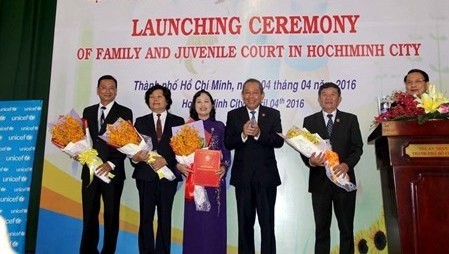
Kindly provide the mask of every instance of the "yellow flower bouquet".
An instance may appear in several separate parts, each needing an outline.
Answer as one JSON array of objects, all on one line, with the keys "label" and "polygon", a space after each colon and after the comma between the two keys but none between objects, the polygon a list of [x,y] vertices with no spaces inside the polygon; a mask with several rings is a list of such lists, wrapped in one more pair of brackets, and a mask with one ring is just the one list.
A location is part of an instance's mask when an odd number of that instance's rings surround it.
[{"label": "yellow flower bouquet", "polygon": [[57,121],[53,123],[49,123],[52,143],[72,158],[76,158],[82,165],[87,164],[90,174],[90,179],[89,184],[92,182],[94,174],[95,175],[108,184],[111,181],[109,180],[115,176],[111,173],[106,176],[97,174],[95,170],[99,166],[104,162],[97,156],[98,152],[93,148],[92,141],[86,122],[82,120],[76,112],[72,109],[69,114],[59,116]]},{"label": "yellow flower bouquet", "polygon": [[[135,128],[131,122],[123,119],[119,117],[114,124],[108,124],[106,128],[106,132],[99,137],[106,141],[107,144],[114,147],[119,151],[124,154],[131,159],[137,152],[144,150],[149,154],[148,160],[145,162],[149,164],[155,161],[157,157],[162,157],[156,151],[152,151],[153,147],[152,145],[151,138],[140,134]],[[165,178],[171,181],[175,179],[175,176],[168,167],[164,166],[156,171],[160,179]]]},{"label": "yellow flower bouquet", "polygon": [[[185,124],[181,126],[172,127],[172,131],[173,135],[170,141],[170,144],[176,156],[178,163],[186,165],[191,169],[193,169],[195,151],[199,149],[207,149],[205,143],[205,134],[203,122],[204,121],[200,120]],[[197,211],[209,211],[211,206],[207,196],[207,192],[203,186],[194,185],[193,173],[187,176],[185,188],[185,198],[188,200],[194,200]]]},{"label": "yellow flower bouquet", "polygon": [[338,186],[344,189],[349,192],[355,190],[356,186],[349,181],[349,177],[347,174],[341,175],[337,177],[334,173],[334,167],[340,164],[338,154],[333,151],[332,150],[330,145],[327,141],[322,139],[317,133],[311,133],[305,128],[300,129],[296,126],[291,126],[293,127],[288,130],[286,135],[279,133],[280,136],[283,137],[287,144],[293,148],[300,153],[309,158],[311,157],[313,153],[317,154],[323,153],[326,159],[325,164],[326,174],[329,179]]}]

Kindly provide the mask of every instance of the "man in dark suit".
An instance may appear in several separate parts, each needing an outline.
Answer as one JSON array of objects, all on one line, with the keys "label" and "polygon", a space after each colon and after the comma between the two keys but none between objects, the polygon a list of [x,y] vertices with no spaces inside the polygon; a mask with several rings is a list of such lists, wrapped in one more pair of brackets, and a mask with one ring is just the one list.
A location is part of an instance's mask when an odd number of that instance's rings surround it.
[{"label": "man in dark suit", "polygon": [[[348,192],[334,184],[327,178],[324,165],[325,161],[324,154],[313,154],[309,159],[302,155],[303,162],[310,168],[309,183],[309,191],[312,195],[312,201],[316,230],[315,235],[316,239],[315,246],[315,253],[330,253],[330,230],[332,215],[332,205],[334,210],[340,232],[340,253],[345,254],[354,253],[354,247],[353,224],[355,209],[356,197],[356,191]],[[356,183],[354,168],[358,162],[362,154],[363,143],[357,117],[355,115],[338,110],[337,108],[341,101],[341,90],[335,83],[324,83],[319,89],[318,94],[318,102],[323,110],[309,116],[305,117],[303,127],[313,133],[317,133],[324,139],[329,139],[333,151],[337,153],[339,157],[340,164],[334,167],[334,173],[338,176],[344,174],[348,175],[352,183]]]},{"label": "man in dark suit", "polygon": [[281,184],[274,148],[281,148],[285,141],[276,133],[282,133],[281,120],[279,111],[261,105],[264,95],[263,87],[257,79],[249,79],[243,84],[242,96],[245,106],[233,110],[228,113],[224,141],[226,148],[230,150],[235,149],[233,164],[231,174],[231,183],[235,188],[238,218],[238,245],[239,253],[255,253],[254,238],[254,225],[257,212],[261,233],[261,254],[276,253],[276,245],[274,227],[275,217],[274,212],[277,190],[277,186]]},{"label": "man in dark suit", "polygon": [[99,253],[97,247],[99,239],[99,217],[101,199],[103,199],[104,213],[104,232],[103,247],[101,253],[115,253],[117,240],[119,229],[119,220],[120,200],[122,193],[125,178],[124,163],[125,156],[114,148],[107,145],[105,141],[99,138],[106,130],[106,124],[112,124],[120,117],[131,122],[133,117],[132,112],[129,108],[119,105],[115,100],[117,93],[117,81],[112,75],[105,75],[99,78],[97,86],[97,94],[100,99],[100,103],[85,108],[83,112],[83,118],[87,120],[89,130],[93,143],[93,148],[97,150],[99,156],[104,163],[96,169],[97,174],[105,176],[110,173],[114,175],[109,184],[97,177],[93,177],[93,181],[89,184],[90,180],[90,173],[87,164],[83,166],[81,178],[82,178],[83,229],[80,249],[80,253]]},{"label": "man in dark suit", "polygon": [[[172,136],[172,127],[184,124],[184,120],[180,117],[172,114],[168,112],[172,103],[171,94],[169,89],[160,85],[156,84],[145,93],[145,102],[153,112],[136,119],[135,126],[138,132],[151,138],[153,148],[161,157],[157,158],[151,165],[147,164],[148,155],[147,151],[139,151],[132,159],[135,169],[132,177],[136,179],[136,184],[139,194],[140,219],[138,237],[139,251],[141,254],[145,253],[170,254],[171,240],[171,229],[172,207],[177,187],[178,181],[182,181],[182,177],[176,166],[177,162],[173,151],[170,145],[170,140]],[[165,178],[160,179],[156,171],[166,165],[176,177],[173,181]],[[156,207],[157,211],[158,224],[156,236],[156,245],[154,241],[153,223]],[[158,125],[160,126],[160,137],[158,137]]]}]

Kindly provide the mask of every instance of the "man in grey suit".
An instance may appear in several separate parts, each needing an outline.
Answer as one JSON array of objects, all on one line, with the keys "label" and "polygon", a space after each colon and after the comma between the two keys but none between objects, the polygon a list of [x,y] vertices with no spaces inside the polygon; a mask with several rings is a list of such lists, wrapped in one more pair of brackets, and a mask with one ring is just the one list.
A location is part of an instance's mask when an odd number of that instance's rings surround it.
[{"label": "man in grey suit", "polygon": [[264,97],[263,85],[257,79],[249,79],[243,84],[242,96],[245,106],[233,110],[228,112],[224,143],[226,148],[230,150],[235,149],[234,159],[231,174],[231,183],[235,188],[238,218],[238,245],[239,253],[255,253],[254,238],[254,224],[257,212],[261,232],[261,254],[267,254],[276,253],[276,247],[274,225],[274,212],[277,190],[277,186],[281,184],[274,149],[282,147],[284,140],[276,133],[282,133],[280,111],[260,105]]},{"label": "man in grey suit", "polygon": [[[332,205],[334,210],[340,232],[340,254],[354,253],[354,247],[353,224],[355,209],[356,197],[356,191],[348,192],[334,184],[327,178],[324,165],[325,161],[324,154],[314,154],[309,158],[301,155],[304,162],[310,169],[309,180],[309,191],[312,195],[312,203],[316,228],[315,233],[316,240],[315,245],[315,253],[330,253],[330,230],[332,215]],[[338,176],[344,174],[348,175],[352,183],[356,183],[354,168],[358,162],[362,154],[363,143],[357,117],[355,115],[338,110],[337,108],[342,99],[340,87],[333,83],[329,82],[324,84],[319,88],[318,95],[318,101],[322,109],[321,111],[305,117],[303,126],[312,133],[317,133],[324,139],[329,139],[333,151],[337,153],[339,157],[340,164],[334,167],[334,173]]]}]

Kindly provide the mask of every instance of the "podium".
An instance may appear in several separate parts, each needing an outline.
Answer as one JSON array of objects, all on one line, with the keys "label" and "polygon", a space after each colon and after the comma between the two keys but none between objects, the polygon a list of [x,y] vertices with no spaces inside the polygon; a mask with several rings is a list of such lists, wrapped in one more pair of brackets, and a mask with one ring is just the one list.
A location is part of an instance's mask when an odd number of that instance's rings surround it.
[{"label": "podium", "polygon": [[376,159],[377,167],[380,171],[381,183],[387,233],[388,252],[409,254],[414,253],[449,253],[449,120],[432,120],[420,125],[415,121],[391,121],[383,122],[368,136],[368,143],[375,144]]}]

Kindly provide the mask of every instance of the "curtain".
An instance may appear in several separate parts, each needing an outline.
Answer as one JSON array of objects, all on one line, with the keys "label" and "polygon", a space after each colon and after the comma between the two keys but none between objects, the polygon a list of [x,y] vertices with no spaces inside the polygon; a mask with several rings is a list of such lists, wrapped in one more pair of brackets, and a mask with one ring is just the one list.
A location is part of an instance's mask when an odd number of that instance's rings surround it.
[{"label": "curtain", "polygon": [[0,96],[0,100],[43,100],[42,116],[39,133],[33,170],[33,177],[31,185],[30,200],[28,211],[26,242],[26,253],[34,253],[36,242],[39,205],[45,142],[45,136],[47,132],[46,124],[51,73],[51,66],[56,6],[56,0],[0,0]]}]

